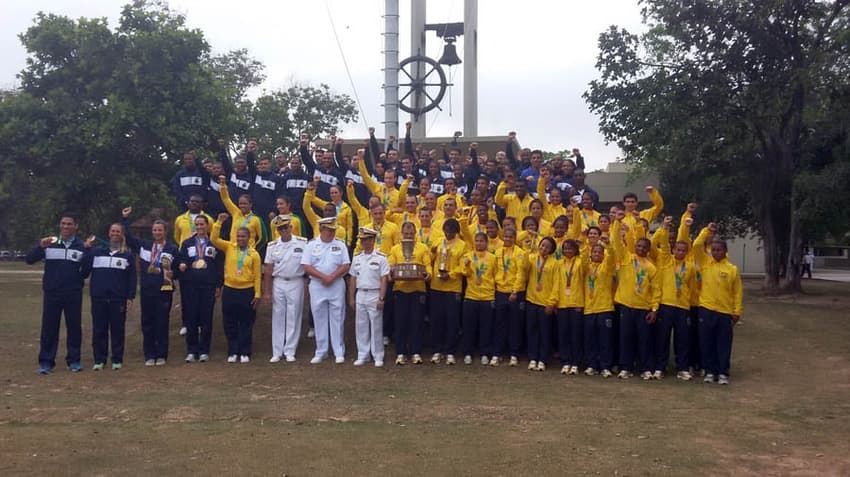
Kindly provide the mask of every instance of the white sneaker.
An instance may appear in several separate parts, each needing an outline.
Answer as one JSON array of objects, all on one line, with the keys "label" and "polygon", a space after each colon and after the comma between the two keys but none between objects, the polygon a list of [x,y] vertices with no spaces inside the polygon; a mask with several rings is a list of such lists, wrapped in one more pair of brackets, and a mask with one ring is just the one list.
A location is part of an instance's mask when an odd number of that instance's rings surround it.
[{"label": "white sneaker", "polygon": [[585,370],[584,374],[587,376],[592,376],[596,375],[596,371],[593,367],[589,367]]},{"label": "white sneaker", "polygon": [[629,379],[632,375],[629,371],[625,370],[621,370],[617,376],[617,378],[622,379]]},{"label": "white sneaker", "polygon": [[279,356],[272,356],[269,361],[271,363],[277,363],[281,361],[281,357]]},{"label": "white sneaker", "polygon": [[144,364],[146,367],[150,367],[155,366],[156,359],[149,359],[147,360],[145,360]]},{"label": "white sneaker", "polygon": [[704,377],[704,383],[713,383],[714,381],[714,375],[709,373],[706,373]]},{"label": "white sneaker", "polygon": [[240,359],[240,363],[245,364],[250,362],[250,357],[247,355],[241,355]]},{"label": "white sneaker", "polygon": [[545,371],[546,367],[545,363],[541,361],[537,363],[536,371],[540,371],[541,372]]},{"label": "white sneaker", "polygon": [[310,364],[320,364],[323,360],[323,358],[316,356],[315,356],[311,359]]},{"label": "white sneaker", "polygon": [[465,365],[471,365],[472,363],[472,356],[470,355],[465,355],[463,361]]},{"label": "white sneaker", "polygon": [[209,355],[207,354],[201,354],[199,358],[200,363],[201,362],[205,362],[209,361]]},{"label": "white sneaker", "polygon": [[601,372],[601,376],[604,378],[609,378],[614,375],[613,374],[610,370],[606,369],[605,369]]},{"label": "white sneaker", "polygon": [[439,353],[434,353],[431,358],[430,361],[432,364],[439,364],[442,358],[442,355]]},{"label": "white sneaker", "polygon": [[295,362],[296,362],[296,358],[293,356],[286,356],[286,362],[290,363]]},{"label": "white sneaker", "polygon": [[185,359],[185,362],[190,363],[194,362],[196,361],[196,357],[195,355],[190,353],[189,355],[188,353]]},{"label": "white sneaker", "polygon": [[489,364],[489,360],[487,356],[481,356],[481,365],[485,366]]},{"label": "white sneaker", "polygon": [[718,377],[718,379],[717,384],[722,385],[727,385],[729,384],[729,380],[728,376],[721,374]]},{"label": "white sneaker", "polygon": [[663,371],[660,370],[656,370],[653,374],[653,378],[657,380],[659,380],[663,379],[664,375]]},{"label": "white sneaker", "polygon": [[179,335],[181,336],[185,336],[187,333],[187,327],[183,326],[179,331]]},{"label": "white sneaker", "polygon": [[565,366],[562,366],[560,373],[564,375],[568,375],[570,368],[571,367],[567,365],[563,365]]},{"label": "white sneaker", "polygon": [[382,368],[384,366],[384,362],[382,361],[375,361],[374,365],[378,368]]},{"label": "white sneaker", "polygon": [[491,357],[489,364],[492,367],[498,367],[500,363],[500,358],[496,356],[492,356],[494,357]]},{"label": "white sneaker", "polygon": [[338,364],[344,364],[345,360],[345,358],[343,357],[336,357],[335,359],[335,363]]},{"label": "white sneaker", "polygon": [[685,381],[689,381],[693,378],[692,374],[688,371],[679,371],[676,376],[677,379]]},{"label": "white sneaker", "polygon": [[647,381],[653,379],[653,375],[652,373],[648,371],[643,371],[645,372],[641,373],[641,378],[642,380]]},{"label": "white sneaker", "polygon": [[456,363],[456,361],[454,355],[450,354],[449,353],[446,357],[446,364],[449,365],[455,365]]},{"label": "white sneaker", "polygon": [[227,363],[236,363],[238,358],[237,355],[229,355],[227,359]]},{"label": "white sneaker", "polygon": [[166,360],[163,358],[158,358],[157,360],[156,358],[155,365],[158,366],[163,366],[166,364]]},{"label": "white sneaker", "polygon": [[531,360],[528,365],[528,370],[534,371],[537,367],[537,363],[536,360]]},{"label": "white sneaker", "polygon": [[366,360],[364,359],[356,359],[353,363],[354,366],[363,366],[366,362]]},{"label": "white sneaker", "polygon": [[571,366],[569,372],[570,375],[578,375],[579,373],[578,367],[576,366]]},{"label": "white sneaker", "polygon": [[315,338],[315,329],[313,328],[309,328],[307,334],[307,338]]},{"label": "white sneaker", "polygon": [[413,354],[411,362],[416,365],[420,364],[424,363],[420,354]]},{"label": "white sneaker", "polygon": [[518,366],[519,362],[517,357],[515,356],[511,356],[509,361],[509,365],[510,367],[514,367]]}]

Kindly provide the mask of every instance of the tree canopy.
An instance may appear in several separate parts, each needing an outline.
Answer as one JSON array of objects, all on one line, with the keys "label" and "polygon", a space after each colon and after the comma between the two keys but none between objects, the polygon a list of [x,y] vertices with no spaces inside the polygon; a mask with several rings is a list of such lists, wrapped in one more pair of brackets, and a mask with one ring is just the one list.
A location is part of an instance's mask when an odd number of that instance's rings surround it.
[{"label": "tree canopy", "polygon": [[850,168],[850,125],[848,113],[850,94],[850,0],[717,0],[712,2],[671,0],[642,0],[642,15],[647,31],[639,36],[614,25],[600,35],[597,66],[602,76],[591,83],[585,97],[594,113],[599,115],[602,134],[622,148],[627,162],[657,170],[670,199],[700,201],[702,218],[722,222],[728,235],[753,230],[764,240],[766,289],[798,291],[800,275],[792,270],[800,261],[802,241],[822,238],[826,233],[847,230],[850,220],[846,200],[850,198],[846,182]]}]

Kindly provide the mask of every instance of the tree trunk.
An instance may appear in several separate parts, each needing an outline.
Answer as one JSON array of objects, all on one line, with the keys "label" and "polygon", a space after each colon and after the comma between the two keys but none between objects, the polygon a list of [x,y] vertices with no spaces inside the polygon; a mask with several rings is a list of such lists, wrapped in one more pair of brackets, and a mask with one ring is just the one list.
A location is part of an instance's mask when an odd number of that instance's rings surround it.
[{"label": "tree trunk", "polygon": [[773,295],[779,291],[780,275],[780,262],[778,258],[780,256],[777,235],[774,226],[773,218],[769,208],[764,208],[763,212],[760,219],[762,232],[761,237],[763,242],[764,262],[765,273],[764,282],[764,290]]},{"label": "tree trunk", "polygon": [[790,225],[788,233],[788,246],[786,266],[787,272],[783,278],[780,287],[783,292],[792,293],[797,293],[801,291],[801,274],[800,272],[802,264],[802,237],[799,217],[796,210],[793,198],[791,202],[790,221]]}]

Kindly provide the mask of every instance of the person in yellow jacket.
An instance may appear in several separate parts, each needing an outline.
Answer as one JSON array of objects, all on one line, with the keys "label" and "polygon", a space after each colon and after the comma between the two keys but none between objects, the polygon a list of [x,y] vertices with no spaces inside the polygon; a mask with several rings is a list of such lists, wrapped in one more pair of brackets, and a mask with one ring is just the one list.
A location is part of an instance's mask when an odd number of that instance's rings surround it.
[{"label": "person in yellow jacket", "polygon": [[512,301],[518,298],[517,291],[526,290],[526,331],[528,343],[529,370],[545,371],[546,361],[550,356],[552,322],[558,300],[559,290],[557,286],[558,276],[561,270],[561,263],[554,257],[555,241],[550,237],[544,237],[540,242],[536,252],[529,255],[523,264],[523,268],[517,275],[517,281],[510,298]]},{"label": "person in yellow jacket", "polygon": [[[315,197],[316,183],[310,181],[304,194],[302,208],[306,219],[314,231],[319,231],[319,220],[323,218],[332,217],[337,217],[338,209],[332,202],[325,202],[322,211],[322,217],[318,216],[313,209],[312,203]],[[348,245],[348,232],[345,227],[338,225],[335,231],[335,237]],[[332,191],[334,186],[330,186]],[[340,224],[338,219],[337,224]]]},{"label": "person in yellow jacket", "polygon": [[250,236],[248,245],[256,249],[261,249],[267,240],[266,230],[261,219],[252,212],[252,200],[250,195],[244,194],[238,197],[238,206],[232,201],[229,195],[226,178],[225,176],[219,176],[220,194],[221,199],[227,211],[231,217],[230,240],[233,241],[239,228],[244,228],[248,229]]},{"label": "person in yellow jacket", "polygon": [[[343,191],[341,185],[329,185],[330,202],[323,200],[315,195],[315,188],[308,188],[304,195],[310,194],[310,202],[312,206],[315,206],[323,210],[329,204],[333,205],[336,211],[334,216],[337,218],[338,230],[343,228],[345,238],[341,238],[339,233],[335,236],[350,245],[355,236],[354,231],[353,211],[350,205],[343,200]],[[312,211],[312,207],[308,207],[302,204],[302,207],[306,214],[308,209]]]},{"label": "person in yellow jacket", "polygon": [[699,370],[703,370],[699,345],[699,322],[698,318],[699,302],[699,291],[701,280],[701,276],[699,265],[694,259],[694,249],[691,238],[691,227],[694,221],[693,215],[697,208],[697,203],[689,203],[686,210],[682,215],[678,231],[676,240],[686,242],[689,246],[687,260],[694,265],[696,272],[696,283],[691,291],[689,317],[689,371],[692,375]]},{"label": "person in yellow jacket", "polygon": [[504,243],[500,236],[500,232],[499,227],[497,220],[493,219],[488,219],[485,228],[485,232],[487,236],[488,240],[488,249],[491,253],[495,253],[498,249],[502,247]]},{"label": "person in yellow jacket", "polygon": [[530,204],[533,199],[528,192],[528,183],[523,180],[517,180],[513,173],[507,173],[505,180],[498,185],[494,200],[495,204],[505,210],[505,215],[520,220],[529,215],[530,215]]},{"label": "person in yellow jacket", "polygon": [[651,207],[643,210],[637,213],[638,200],[637,195],[631,192],[626,193],[623,198],[623,206],[625,210],[625,216],[623,221],[629,228],[634,228],[638,216],[639,217],[651,222],[663,211],[664,203],[662,196],[653,186],[646,186],[645,190],[649,196],[652,203]]},{"label": "person in yellow jacket", "polygon": [[453,198],[456,202],[456,208],[461,209],[466,207],[466,201],[464,196],[458,192],[456,185],[455,179],[451,178],[446,178],[444,183],[445,189],[445,193],[439,196],[437,199],[436,207],[440,210],[444,210],[443,205],[448,198]]},{"label": "person in yellow jacket", "polygon": [[430,249],[433,249],[437,244],[441,243],[442,237],[442,231],[434,228],[432,224],[433,211],[428,206],[423,206],[419,211],[419,223],[421,225],[417,228],[416,235],[417,241],[425,245]]},{"label": "person in yellow jacket", "polygon": [[[597,211],[593,209],[593,195],[586,191],[582,196],[579,213],[580,211],[582,230],[587,230],[589,227],[594,226],[599,227],[601,214]],[[608,222],[610,225],[610,220]]]},{"label": "person in yellow jacket", "polygon": [[586,265],[584,273],[584,321],[583,325],[585,360],[587,367],[584,374],[591,376],[601,370],[600,374],[604,378],[610,378],[612,374],[611,370],[614,365],[615,334],[614,325],[614,294],[615,288],[614,281],[617,271],[614,253],[605,245],[608,239],[604,238],[590,247],[590,262]]},{"label": "person in yellow jacket", "polygon": [[688,260],[688,244],[683,241],[676,241],[671,251],[669,238],[673,217],[668,215],[664,220],[663,226],[657,230],[653,236],[653,242],[657,237],[660,249],[656,263],[661,279],[662,293],[656,326],[656,350],[654,379],[661,379],[669,361],[671,333],[674,338],[675,362],[678,379],[688,381],[692,379],[689,369],[689,354],[690,346],[689,313],[692,290],[696,288],[696,269],[693,262]]},{"label": "person in yellow jacket", "polygon": [[[432,279],[430,274],[432,259],[430,247],[421,242],[416,240],[417,230],[414,222],[406,222],[401,225],[402,241],[394,246],[388,258],[391,269],[400,264],[410,263],[422,265],[426,269],[421,279],[393,281],[392,272],[389,278],[393,284],[393,292],[395,320],[395,347],[397,355],[396,364],[403,365],[407,363],[407,356],[411,356],[412,364],[422,364],[421,354],[423,344],[424,322],[424,311],[426,304],[426,283]],[[415,241],[411,256],[405,257],[403,246],[404,241]]]},{"label": "person in yellow jacket", "polygon": [[[494,355],[491,359],[491,366],[498,366],[503,356],[510,355],[509,366],[517,366],[524,335],[525,292],[515,288],[518,273],[523,269],[526,258],[526,254],[521,247],[515,245],[517,230],[512,227],[508,227],[503,230],[503,246],[495,250],[496,261],[495,296]],[[515,300],[510,300],[510,294],[517,290],[517,296]]]},{"label": "person in yellow jacket", "polygon": [[[401,211],[397,212],[387,211],[387,219],[395,224],[400,228],[405,222],[412,222],[418,229],[420,225],[418,214],[419,208],[417,202],[417,198],[414,196],[406,195],[402,196],[400,193],[400,200],[403,202]],[[400,190],[406,194],[406,188],[404,184]],[[410,180],[408,179],[405,184]]]},{"label": "person in yellow jacket", "polygon": [[459,236],[461,226],[456,219],[446,219],[442,226],[443,237],[440,243],[436,244],[433,251],[434,261],[430,286],[430,308],[429,313],[431,332],[431,343],[433,348],[432,363],[439,364],[444,355],[446,359],[446,364],[451,365],[456,363],[454,355],[456,351],[460,324],[461,301],[463,282],[463,258],[467,251],[467,245]]},{"label": "person in yellow jacket", "polygon": [[[220,238],[222,223],[228,219],[228,214],[222,213],[212,228],[211,239],[214,246],[225,254],[224,275],[224,287],[222,293],[222,313],[228,351],[227,363],[249,363],[252,352],[252,336],[257,307],[261,298],[262,261],[259,254],[250,244],[251,231],[246,227],[240,227],[231,235],[236,239],[228,242]],[[226,189],[222,182],[222,190]]]},{"label": "person in yellow jacket", "polygon": [[[713,382],[716,376],[718,384],[725,385],[729,383],[730,364],[733,335],[733,326],[739,321],[742,311],[742,282],[737,267],[727,259],[728,248],[727,243],[718,236],[716,224],[712,223],[702,230],[694,243],[694,256],[701,269],[701,285],[699,299],[699,328],[700,350],[702,354],[702,363],[706,372],[704,380],[707,384]],[[704,247],[705,242],[710,242],[710,253],[706,254]]]},{"label": "person in yellow jacket", "polygon": [[619,354],[620,368],[619,378],[628,379],[635,368],[635,349],[637,344],[637,367],[643,380],[653,379],[654,353],[652,347],[654,328],[661,296],[661,288],[655,265],[647,258],[652,244],[645,238],[640,238],[635,242],[632,235],[627,233],[625,238],[635,244],[633,249],[627,249],[624,241],[620,239],[624,211],[618,211],[617,219],[613,221],[611,228],[611,240],[617,261],[620,266],[617,277],[618,283],[614,302],[620,304]]},{"label": "person in yellow jacket", "polygon": [[464,364],[472,364],[472,355],[477,347],[481,357],[481,365],[488,365],[490,361],[489,357],[494,355],[493,346],[493,314],[495,306],[495,288],[496,256],[488,251],[487,233],[479,232],[474,235],[474,249],[466,254],[463,260],[465,277],[467,283],[462,311],[462,345],[464,356]]},{"label": "person in yellow jacket", "polygon": [[542,218],[552,224],[557,217],[568,214],[562,199],[563,195],[561,190],[556,187],[552,187],[547,197],[546,186],[550,180],[551,174],[547,168],[543,168],[541,172],[536,188],[537,198],[541,201],[543,208],[543,214]]},{"label": "person in yellow jacket", "polygon": [[563,241],[560,271],[556,284],[558,300],[557,307],[557,326],[559,354],[561,361],[561,374],[568,375],[578,375],[579,367],[584,360],[583,347],[584,270],[578,244],[575,240],[568,239]]},{"label": "person in yellow jacket", "polygon": [[385,209],[394,207],[398,200],[399,192],[396,187],[397,176],[395,170],[391,169],[387,169],[383,174],[384,182],[383,184],[376,182],[368,171],[364,160],[358,162],[359,172],[367,189],[375,196],[377,197]]},{"label": "person in yellow jacket", "polygon": [[199,214],[207,217],[209,223],[214,222],[213,218],[202,210],[203,198],[198,195],[191,195],[187,203],[187,210],[176,217],[174,225],[174,235],[175,241],[178,246],[195,234],[195,225],[194,220]]},{"label": "person in yellow jacket", "polygon": [[521,220],[522,230],[517,237],[517,245],[521,247],[527,253],[535,253],[539,244],[540,240],[543,236],[539,231],[537,219],[531,216],[526,216]]},{"label": "person in yellow jacket", "polygon": [[529,215],[535,218],[538,224],[538,231],[541,236],[552,236],[552,223],[544,218],[543,215],[544,210],[542,202],[538,199],[533,199],[529,205]]}]

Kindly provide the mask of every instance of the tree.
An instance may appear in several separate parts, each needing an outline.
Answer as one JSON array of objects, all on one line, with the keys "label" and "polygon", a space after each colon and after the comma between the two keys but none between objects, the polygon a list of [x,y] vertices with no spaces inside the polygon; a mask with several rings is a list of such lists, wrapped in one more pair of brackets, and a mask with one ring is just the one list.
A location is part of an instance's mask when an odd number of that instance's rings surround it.
[{"label": "tree", "polygon": [[847,102],[850,73],[850,35],[849,0],[816,1],[812,0],[716,0],[711,2],[671,0],[643,0],[642,16],[648,32],[637,36],[614,25],[600,35],[597,66],[602,77],[592,82],[585,96],[592,111],[600,116],[600,129],[608,140],[615,141],[623,149],[626,161],[658,171],[667,187],[677,192],[679,199],[697,199],[712,206],[714,218],[727,217],[757,232],[763,241],[765,253],[765,288],[771,292],[800,290],[800,280],[794,264],[799,264],[805,228],[824,222],[818,207],[831,200],[817,184],[848,168],[848,121],[835,121]]}]

